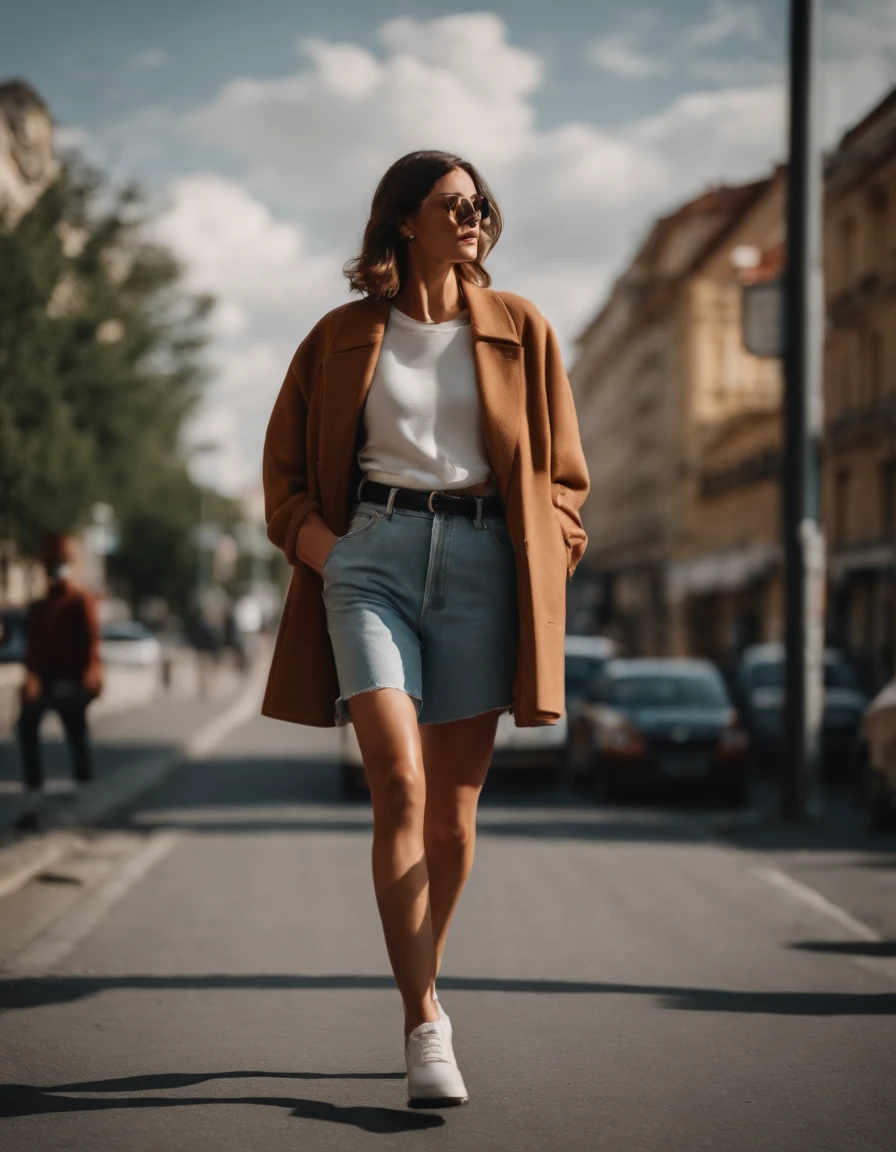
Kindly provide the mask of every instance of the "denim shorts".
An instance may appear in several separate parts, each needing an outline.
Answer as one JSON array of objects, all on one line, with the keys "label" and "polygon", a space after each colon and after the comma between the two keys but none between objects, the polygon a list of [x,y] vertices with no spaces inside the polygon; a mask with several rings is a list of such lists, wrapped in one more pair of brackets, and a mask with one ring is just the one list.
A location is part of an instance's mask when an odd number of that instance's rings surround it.
[{"label": "denim shorts", "polygon": [[514,549],[503,517],[482,517],[477,520],[443,513],[392,508],[363,500],[354,506],[348,531],[336,541],[323,566],[323,597],[341,694],[334,706],[337,727],[350,722],[346,701],[355,694],[386,687],[402,690],[415,700],[419,723],[439,723],[468,718],[491,710],[512,710],[518,631]]}]

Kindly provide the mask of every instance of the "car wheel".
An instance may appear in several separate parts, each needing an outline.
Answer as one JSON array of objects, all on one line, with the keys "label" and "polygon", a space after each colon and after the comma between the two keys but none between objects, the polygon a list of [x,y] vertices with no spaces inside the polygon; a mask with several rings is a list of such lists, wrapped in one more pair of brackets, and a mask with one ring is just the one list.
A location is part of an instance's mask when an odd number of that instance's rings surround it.
[{"label": "car wheel", "polygon": [[592,748],[590,731],[580,723],[572,727],[568,733],[565,748],[565,762],[562,769],[570,786],[574,788],[586,787],[589,779],[592,755]]},{"label": "car wheel", "polygon": [[605,803],[614,799],[618,793],[618,783],[615,773],[596,756],[592,763],[589,776],[590,790],[593,799],[599,803]]},{"label": "car wheel", "polygon": [[732,808],[743,808],[748,805],[750,798],[749,775],[748,767],[745,765],[734,770],[720,782],[716,790],[718,797],[725,806]]},{"label": "car wheel", "polygon": [[358,774],[364,770],[358,766],[348,761],[343,761],[340,766],[340,791],[344,800],[358,800],[366,795],[366,790],[361,784]]},{"label": "car wheel", "polygon": [[869,825],[871,830],[876,832],[893,830],[896,826],[896,812],[892,803],[886,781],[882,774],[876,773],[870,773],[869,778],[868,798],[869,802]]},{"label": "car wheel", "polygon": [[867,740],[861,739],[855,743],[850,766],[850,782],[857,805],[862,806],[872,795],[871,766],[869,748]]}]

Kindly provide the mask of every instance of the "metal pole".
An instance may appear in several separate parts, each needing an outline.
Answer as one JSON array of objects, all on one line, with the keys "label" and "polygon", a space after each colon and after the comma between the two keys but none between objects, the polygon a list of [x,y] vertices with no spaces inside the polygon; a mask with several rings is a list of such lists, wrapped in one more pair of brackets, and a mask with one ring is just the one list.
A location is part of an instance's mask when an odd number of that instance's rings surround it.
[{"label": "metal pole", "polygon": [[199,483],[199,523],[197,529],[197,589],[196,593],[197,611],[201,613],[202,599],[204,584],[204,528],[206,516],[205,509],[206,504],[204,484]]},{"label": "metal pole", "polygon": [[782,800],[783,815],[797,820],[818,812],[817,786],[823,699],[824,607],[824,548],[819,515],[819,465],[822,424],[821,353],[823,315],[821,217],[822,176],[818,118],[818,62],[819,0],[791,0],[790,87],[790,147],[787,218],[787,267],[785,283],[785,448],[783,510],[784,515],[786,684],[785,737]]}]

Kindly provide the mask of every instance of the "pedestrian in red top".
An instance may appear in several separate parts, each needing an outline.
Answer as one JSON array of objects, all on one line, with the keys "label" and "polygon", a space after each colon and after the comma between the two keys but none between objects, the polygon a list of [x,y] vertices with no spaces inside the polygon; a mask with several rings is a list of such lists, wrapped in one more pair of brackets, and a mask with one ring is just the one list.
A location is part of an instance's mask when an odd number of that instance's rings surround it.
[{"label": "pedestrian in red top", "polygon": [[88,705],[102,690],[103,670],[99,652],[100,633],[96,601],[94,596],[71,581],[72,539],[64,534],[52,534],[43,539],[42,557],[49,581],[47,595],[30,606],[27,617],[26,670],[18,729],[27,799],[17,827],[24,829],[37,826],[39,802],[42,794],[43,774],[39,734],[40,723],[47,710],[54,709],[62,720],[70,752],[75,779],[80,783],[87,783],[93,775],[86,714]]}]

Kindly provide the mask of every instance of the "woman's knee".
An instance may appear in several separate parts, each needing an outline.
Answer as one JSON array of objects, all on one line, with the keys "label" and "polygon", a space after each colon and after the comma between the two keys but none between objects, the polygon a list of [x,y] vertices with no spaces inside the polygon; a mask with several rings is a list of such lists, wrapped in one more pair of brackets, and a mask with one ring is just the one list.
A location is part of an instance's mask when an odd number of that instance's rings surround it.
[{"label": "woman's knee", "polygon": [[368,770],[375,821],[385,824],[394,829],[407,829],[422,821],[425,804],[425,788],[422,773],[412,765],[402,761],[394,761],[388,764],[378,763],[372,772]]},{"label": "woman's knee", "polygon": [[462,852],[473,839],[475,832],[475,816],[454,810],[448,812],[426,813],[424,820],[424,836],[426,844],[438,850]]}]

